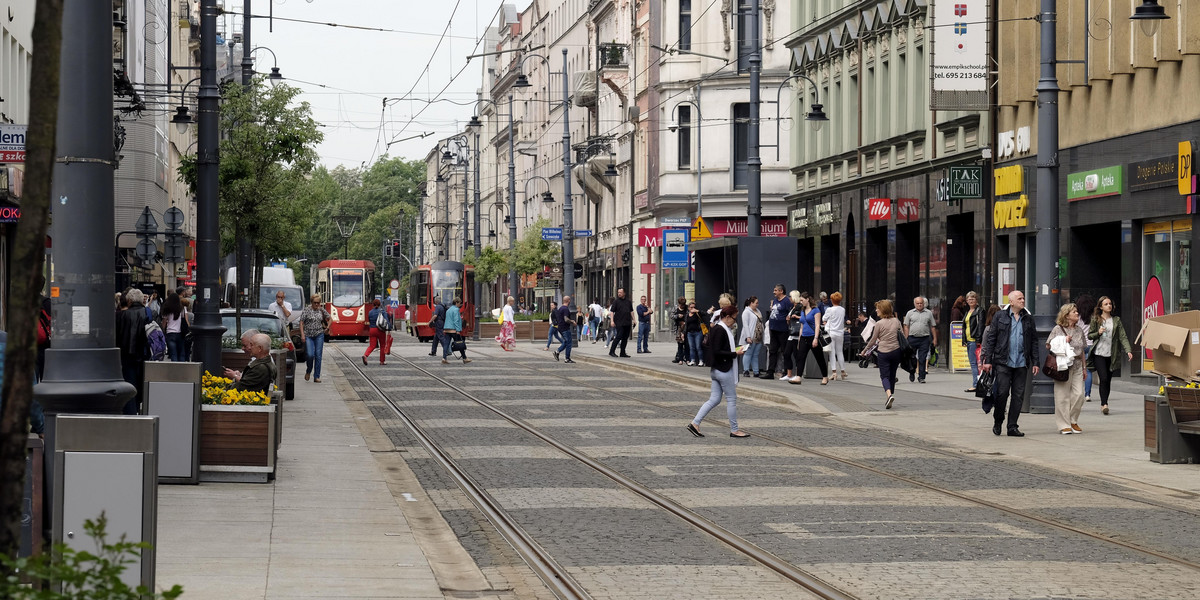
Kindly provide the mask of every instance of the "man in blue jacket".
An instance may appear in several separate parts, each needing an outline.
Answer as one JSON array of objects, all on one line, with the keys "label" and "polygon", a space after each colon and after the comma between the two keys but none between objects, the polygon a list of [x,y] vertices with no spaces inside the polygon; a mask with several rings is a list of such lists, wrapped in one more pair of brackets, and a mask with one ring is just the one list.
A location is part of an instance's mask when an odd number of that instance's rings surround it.
[{"label": "man in blue jacket", "polygon": [[1007,309],[996,313],[985,337],[981,371],[996,369],[995,407],[993,433],[999,437],[1004,420],[1006,396],[1012,393],[1008,411],[1007,436],[1024,437],[1017,424],[1022,407],[1028,373],[1031,367],[1034,377],[1038,374],[1039,355],[1033,317],[1025,308],[1026,302],[1023,292],[1015,290],[1009,294],[1010,303]]},{"label": "man in blue jacket", "polygon": [[770,338],[769,347],[767,369],[760,374],[758,378],[770,380],[774,378],[776,367],[780,357],[781,351],[786,345],[788,337],[788,323],[786,319],[793,307],[792,303],[783,284],[777,284],[774,289],[774,297],[771,301],[767,324]]}]

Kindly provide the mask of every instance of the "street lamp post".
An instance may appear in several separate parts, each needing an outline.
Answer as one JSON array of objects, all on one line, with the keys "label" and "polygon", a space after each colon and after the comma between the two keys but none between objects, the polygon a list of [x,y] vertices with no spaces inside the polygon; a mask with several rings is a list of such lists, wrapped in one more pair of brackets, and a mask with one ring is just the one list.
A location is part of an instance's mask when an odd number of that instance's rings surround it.
[{"label": "street lamp post", "polygon": [[[480,213],[481,203],[480,192],[481,184],[479,151],[480,133],[482,125],[477,116],[473,115],[466,128],[468,132],[472,134],[474,139],[473,155],[474,161],[474,170],[476,185],[474,191],[473,239],[474,261],[476,268],[478,268],[482,248],[481,219]],[[472,338],[475,342],[480,339],[480,324],[482,320],[481,295],[483,286],[476,275],[472,292],[475,309],[475,317]]]},{"label": "street lamp post", "polygon": [[217,83],[216,38],[217,0],[201,0],[201,53],[200,86],[198,96],[197,173],[197,290],[195,302],[195,322],[191,327],[194,333],[194,354],[210,373],[221,373],[220,338],[225,329],[221,324],[219,313],[221,294],[218,284],[219,242],[218,180],[219,174],[219,105],[220,95]]},{"label": "street lamp post", "polygon": [[571,152],[569,117],[569,84],[567,76],[567,61],[568,49],[562,48],[563,62],[562,83],[563,95],[562,101],[563,119],[563,168],[564,196],[563,213],[564,221],[563,244],[563,263],[564,295],[574,298],[575,294],[574,267],[574,252],[573,203],[571,192]]},{"label": "street lamp post", "polygon": [[514,258],[511,254],[515,251],[516,240],[515,203],[515,149],[513,115],[513,96],[510,92],[508,96],[508,139],[509,143],[508,162],[508,188],[509,196],[508,201],[509,215],[509,263],[510,267],[508,276],[510,296],[516,297],[519,292]]},{"label": "street lamp post", "polygon": [[751,51],[748,59],[749,81],[749,122],[747,140],[748,145],[747,164],[748,177],[747,190],[748,201],[747,208],[747,237],[757,237],[761,236],[761,161],[759,144],[760,138],[760,93],[759,88],[762,57],[760,47],[759,23],[760,11],[760,0],[750,0],[750,8],[749,21],[747,29],[751,43]]},{"label": "street lamp post", "polygon": [[353,215],[341,214],[333,217],[335,224],[344,240],[345,246],[343,259],[348,260],[348,241],[353,234],[360,217]]}]

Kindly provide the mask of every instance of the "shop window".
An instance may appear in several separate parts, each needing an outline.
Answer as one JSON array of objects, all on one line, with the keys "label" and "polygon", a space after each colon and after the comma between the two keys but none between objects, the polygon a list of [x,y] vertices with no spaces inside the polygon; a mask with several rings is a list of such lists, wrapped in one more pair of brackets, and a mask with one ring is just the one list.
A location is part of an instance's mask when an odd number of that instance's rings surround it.
[{"label": "shop window", "polygon": [[[1132,309],[1141,309],[1145,315],[1151,317],[1191,310],[1190,284],[1191,218],[1172,221],[1147,223],[1143,227],[1143,252],[1142,307],[1118,308],[1118,312],[1125,315],[1132,313]],[[1152,369],[1153,365],[1150,358],[1146,356],[1145,369]]]}]

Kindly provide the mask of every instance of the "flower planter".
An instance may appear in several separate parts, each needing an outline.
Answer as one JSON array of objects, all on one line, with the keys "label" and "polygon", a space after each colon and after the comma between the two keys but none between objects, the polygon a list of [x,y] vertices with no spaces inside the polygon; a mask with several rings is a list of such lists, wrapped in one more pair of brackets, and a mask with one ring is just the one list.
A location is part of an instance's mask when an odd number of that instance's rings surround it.
[{"label": "flower planter", "polygon": [[[514,324],[514,336],[516,340],[520,341],[539,340],[545,340],[549,331],[550,323],[546,321],[516,321]],[[480,336],[482,340],[494,338],[499,335],[500,329],[500,325],[494,320],[480,324]]]},{"label": "flower planter", "polygon": [[199,456],[201,481],[267,482],[274,475],[277,448],[278,404],[264,405],[202,405],[200,416],[200,441]]}]

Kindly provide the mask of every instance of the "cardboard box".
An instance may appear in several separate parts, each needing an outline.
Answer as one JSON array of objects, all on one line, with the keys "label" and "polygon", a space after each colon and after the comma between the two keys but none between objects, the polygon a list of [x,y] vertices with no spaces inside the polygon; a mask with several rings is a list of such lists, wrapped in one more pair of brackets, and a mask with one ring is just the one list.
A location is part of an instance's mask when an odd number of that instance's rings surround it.
[{"label": "cardboard box", "polygon": [[1152,318],[1146,321],[1135,343],[1153,351],[1153,367],[1152,372],[1183,381],[1200,381],[1197,371],[1200,367],[1200,309]]}]

